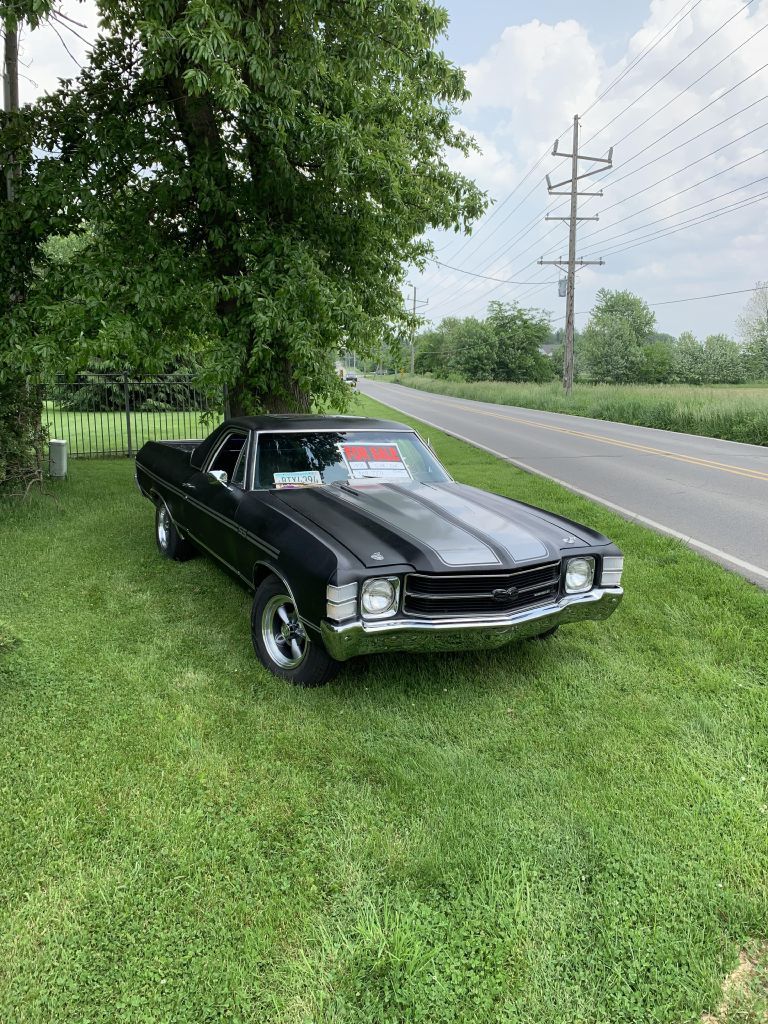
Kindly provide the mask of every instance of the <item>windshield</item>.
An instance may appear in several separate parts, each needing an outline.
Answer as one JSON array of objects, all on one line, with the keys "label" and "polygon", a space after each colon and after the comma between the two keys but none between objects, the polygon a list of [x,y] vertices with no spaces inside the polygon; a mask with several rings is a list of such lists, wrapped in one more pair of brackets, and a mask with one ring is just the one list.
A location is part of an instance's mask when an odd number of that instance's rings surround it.
[{"label": "windshield", "polygon": [[380,431],[345,431],[341,432],[280,433],[261,433],[258,439],[255,481],[255,488],[289,488],[325,485],[338,482],[374,481],[399,483],[420,482],[443,482],[450,479],[430,451],[414,432]]}]

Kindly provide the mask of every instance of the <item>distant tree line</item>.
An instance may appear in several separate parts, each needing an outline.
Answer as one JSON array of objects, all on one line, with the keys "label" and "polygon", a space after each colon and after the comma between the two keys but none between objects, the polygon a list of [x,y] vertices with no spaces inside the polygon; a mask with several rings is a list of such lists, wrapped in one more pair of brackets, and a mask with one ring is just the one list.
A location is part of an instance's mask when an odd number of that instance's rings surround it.
[{"label": "distant tree line", "polygon": [[552,379],[557,373],[552,360],[542,353],[541,349],[548,341],[551,333],[548,315],[540,310],[523,308],[516,303],[490,302],[486,319],[448,317],[438,327],[420,334],[416,340],[415,369],[417,373],[432,373],[439,376],[457,377],[463,380],[535,381],[540,382]]},{"label": "distant tree line", "polygon": [[[759,283],[737,323],[739,341],[717,332],[700,340],[687,330],[676,337],[656,330],[656,316],[643,299],[628,291],[599,290],[586,328],[574,337],[576,377],[583,382],[630,384],[640,383],[737,384],[755,380],[768,380],[768,282]],[[486,319],[450,317],[416,337],[415,371],[450,379],[540,382],[560,377],[563,362],[564,330],[551,331],[547,314],[539,310],[525,309],[514,303],[491,302]]]}]

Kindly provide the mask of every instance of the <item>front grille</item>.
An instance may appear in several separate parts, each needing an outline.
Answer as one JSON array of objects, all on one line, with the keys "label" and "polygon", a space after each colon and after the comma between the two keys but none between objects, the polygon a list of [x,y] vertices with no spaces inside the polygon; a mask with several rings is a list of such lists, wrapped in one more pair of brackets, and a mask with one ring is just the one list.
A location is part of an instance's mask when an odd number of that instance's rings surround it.
[{"label": "front grille", "polygon": [[[409,574],[405,579],[403,610],[405,614],[435,618],[442,617],[503,614],[556,599],[559,591],[560,573],[560,562],[556,561],[524,569],[476,575],[439,575]],[[505,595],[500,592],[512,589],[512,593]]]}]

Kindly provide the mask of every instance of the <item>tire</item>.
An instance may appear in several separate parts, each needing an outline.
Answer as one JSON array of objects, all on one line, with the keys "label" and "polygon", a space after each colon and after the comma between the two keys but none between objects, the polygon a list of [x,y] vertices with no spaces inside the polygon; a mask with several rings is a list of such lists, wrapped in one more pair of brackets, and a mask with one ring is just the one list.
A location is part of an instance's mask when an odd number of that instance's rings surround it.
[{"label": "tire", "polygon": [[162,556],[173,560],[182,561],[188,559],[195,553],[193,545],[179,534],[171,518],[166,505],[162,502],[156,506],[155,527],[155,534],[158,550]]},{"label": "tire", "polygon": [[273,674],[298,686],[307,687],[323,686],[339,672],[340,663],[331,658],[319,641],[310,641],[301,625],[293,600],[287,592],[286,586],[275,576],[269,576],[259,586],[254,597],[251,619],[251,635],[255,652],[262,664]]}]

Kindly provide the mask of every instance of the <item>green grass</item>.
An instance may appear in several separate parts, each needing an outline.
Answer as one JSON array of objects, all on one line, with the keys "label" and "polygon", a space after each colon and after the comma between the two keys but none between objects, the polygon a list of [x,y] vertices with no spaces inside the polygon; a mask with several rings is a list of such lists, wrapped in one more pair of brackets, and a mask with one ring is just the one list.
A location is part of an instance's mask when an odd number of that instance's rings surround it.
[{"label": "green grass", "polygon": [[169,564],[154,551],[151,507],[136,493],[130,461],[74,462],[70,481],[0,510],[0,757],[0,1020],[12,1024],[130,1024],[440,1022],[547,1024],[691,1023],[720,1004],[722,982],[744,946],[768,936],[768,705],[768,595],[676,543],[639,528],[551,484],[429,429],[433,445],[457,478],[557,510],[606,531],[625,550],[627,599],[611,621],[563,628],[556,638],[482,655],[388,656],[352,663],[329,688],[302,692],[262,672],[250,651],[248,594],[206,559]]},{"label": "green grass", "polygon": [[[49,437],[67,440],[69,453],[75,455],[121,454],[128,450],[128,427],[125,412],[110,412],[62,410],[48,401],[43,408],[43,424],[47,429]],[[221,419],[221,414],[214,414],[213,419],[198,411],[170,411],[134,412],[130,416],[132,451],[137,451],[146,441],[161,438],[170,439],[205,437]]]},{"label": "green grass", "polygon": [[575,385],[571,397],[566,396],[559,381],[542,384],[519,384],[499,382],[454,382],[428,376],[405,375],[387,379],[397,383],[435,393],[499,404],[538,409],[726,439],[760,445],[768,445],[768,391],[765,384],[704,387],[684,385]]}]

